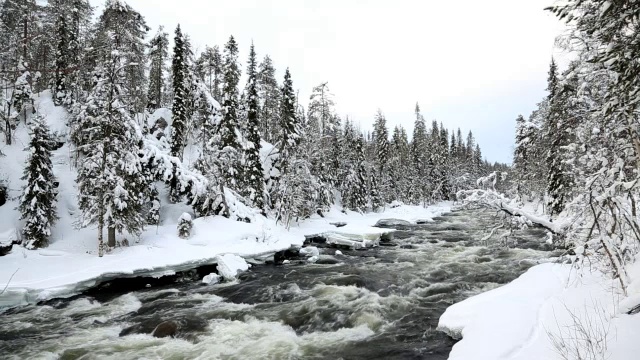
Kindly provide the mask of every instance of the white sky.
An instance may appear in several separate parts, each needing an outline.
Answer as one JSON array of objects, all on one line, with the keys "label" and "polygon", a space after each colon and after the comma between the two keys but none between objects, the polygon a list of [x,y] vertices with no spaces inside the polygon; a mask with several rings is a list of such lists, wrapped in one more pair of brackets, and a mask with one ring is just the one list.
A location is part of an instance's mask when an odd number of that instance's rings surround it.
[{"label": "white sky", "polygon": [[[232,34],[239,43],[241,60],[244,68],[250,43],[254,41],[259,58],[268,53],[274,61],[280,82],[286,67],[290,68],[295,88],[300,90],[301,102],[306,107],[312,87],[327,80],[334,94],[339,114],[349,116],[365,130],[370,129],[377,109],[381,109],[386,115],[390,129],[400,123],[412,133],[415,102],[419,102],[424,116],[429,121],[436,119],[449,128],[461,127],[464,135],[471,129],[489,161],[511,162],[515,119],[520,112],[527,116],[545,94],[548,66],[554,50],[554,39],[561,29],[560,23],[544,10],[553,0],[210,0],[127,0],[129,4],[145,16],[152,36],[159,25],[164,25],[172,39],[176,23],[180,23],[184,32],[189,34],[196,49],[201,50],[206,45],[223,45]],[[101,5],[103,0],[90,0],[93,5]]]}]

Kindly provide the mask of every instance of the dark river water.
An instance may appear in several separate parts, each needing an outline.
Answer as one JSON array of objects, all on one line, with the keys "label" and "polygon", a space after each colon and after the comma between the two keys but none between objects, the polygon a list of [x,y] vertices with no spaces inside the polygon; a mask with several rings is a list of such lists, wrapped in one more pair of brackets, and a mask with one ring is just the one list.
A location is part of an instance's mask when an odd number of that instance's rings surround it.
[{"label": "dark river water", "polygon": [[[555,255],[544,241],[545,231],[534,229],[514,232],[507,243],[494,238],[487,243],[481,240],[496,222],[493,213],[465,210],[438,217],[433,223],[400,227],[391,242],[376,248],[364,250],[340,250],[342,254],[335,254],[336,248],[320,248],[321,263],[312,264],[294,260],[284,265],[257,265],[233,283],[204,285],[197,281],[183,281],[130,291],[94,292],[68,299],[6,311],[0,315],[0,359],[368,359],[446,359],[455,341],[436,329],[439,317],[449,305],[513,280],[533,265]],[[157,338],[150,335],[156,326],[163,321],[171,321],[179,326],[175,337]]]}]

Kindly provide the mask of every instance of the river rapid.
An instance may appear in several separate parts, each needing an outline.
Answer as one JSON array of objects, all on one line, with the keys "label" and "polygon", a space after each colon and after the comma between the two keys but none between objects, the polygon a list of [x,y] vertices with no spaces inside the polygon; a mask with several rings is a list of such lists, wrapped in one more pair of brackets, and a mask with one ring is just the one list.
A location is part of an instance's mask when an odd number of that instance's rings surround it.
[{"label": "river rapid", "polygon": [[[427,224],[399,227],[392,240],[372,249],[354,250],[320,247],[320,261],[314,264],[294,259],[283,265],[255,265],[235,282],[212,285],[183,280],[131,291],[117,288],[5,311],[0,316],[0,359],[369,359],[446,359],[455,341],[436,329],[439,317],[449,305],[511,281],[536,264],[559,254],[544,242],[545,232],[540,229],[517,230],[506,242],[494,239],[487,243],[481,240],[497,222],[495,213],[465,210],[444,215]],[[179,326],[174,337],[156,338],[151,335],[155,326],[168,320]]]}]

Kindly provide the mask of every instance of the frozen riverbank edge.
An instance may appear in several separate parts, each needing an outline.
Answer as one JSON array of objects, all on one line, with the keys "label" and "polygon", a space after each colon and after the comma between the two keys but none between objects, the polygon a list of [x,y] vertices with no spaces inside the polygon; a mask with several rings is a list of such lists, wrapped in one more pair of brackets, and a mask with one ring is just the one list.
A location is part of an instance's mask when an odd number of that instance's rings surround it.
[{"label": "frozen riverbank edge", "polygon": [[[220,217],[201,218],[194,220],[194,231],[189,239],[180,239],[177,235],[176,224],[171,224],[149,228],[142,234],[140,241],[127,247],[118,247],[100,259],[95,253],[95,242],[83,231],[76,233],[70,227],[65,235],[45,249],[30,251],[16,245],[10,254],[0,258],[0,292],[5,289],[0,296],[0,308],[12,307],[77,295],[104,282],[120,278],[143,277],[160,277],[206,265],[216,264],[222,255],[233,254],[246,259],[262,259],[289,248],[302,246],[307,236],[322,235],[333,235],[350,238],[363,243],[395,230],[373,227],[381,219],[396,219],[411,222],[428,221],[451,210],[452,204],[448,201],[425,208],[405,205],[386,209],[382,212],[362,214],[351,212],[344,213],[335,208],[323,217],[315,216],[288,230],[269,219],[261,218],[252,223],[243,223]],[[335,223],[347,223],[338,229]]]},{"label": "frozen riverbank edge", "polygon": [[[440,318],[438,329],[461,341],[453,346],[449,360],[544,360],[575,358],[575,350],[579,349],[583,356],[592,350],[603,359],[614,360],[624,360],[635,359],[640,351],[640,315],[633,310],[640,302],[640,262],[630,268],[631,281],[626,298],[619,287],[619,282],[596,270],[583,269],[577,270],[569,265],[548,263],[534,266],[517,279],[506,285],[472,297],[449,307]],[[589,335],[585,336],[577,329],[583,325]],[[561,351],[567,351],[568,357],[561,356]]]}]

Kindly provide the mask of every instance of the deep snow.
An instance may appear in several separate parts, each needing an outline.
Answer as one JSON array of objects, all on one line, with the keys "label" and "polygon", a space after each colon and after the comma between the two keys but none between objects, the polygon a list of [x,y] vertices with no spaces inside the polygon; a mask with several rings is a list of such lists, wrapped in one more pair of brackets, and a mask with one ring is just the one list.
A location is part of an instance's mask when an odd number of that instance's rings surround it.
[{"label": "deep snow", "polygon": [[[633,280],[627,290],[628,296],[624,297],[617,281],[598,271],[586,269],[577,270],[569,265],[548,263],[533,267],[520,277],[507,285],[475,296],[449,307],[440,319],[438,329],[456,338],[463,338],[452,348],[449,360],[518,360],[563,359],[558,348],[554,343],[567,346],[571,359],[577,359],[572,349],[581,349],[584,359],[592,359],[585,355],[589,346],[586,341],[599,342],[603,345],[594,353],[603,355],[593,359],[622,360],[636,359],[640,349],[640,314],[632,315],[626,313],[640,302],[640,263],[636,263],[629,271]],[[588,337],[574,330],[579,326],[586,326]],[[579,344],[575,347],[575,338]]]}]

